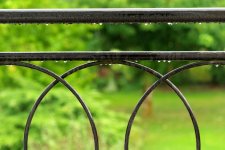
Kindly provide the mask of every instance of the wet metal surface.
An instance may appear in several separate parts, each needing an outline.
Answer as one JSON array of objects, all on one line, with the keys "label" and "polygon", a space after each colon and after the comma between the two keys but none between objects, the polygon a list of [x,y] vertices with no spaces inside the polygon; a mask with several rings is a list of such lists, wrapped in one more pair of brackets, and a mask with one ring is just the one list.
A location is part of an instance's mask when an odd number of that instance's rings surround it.
[{"label": "wet metal surface", "polygon": [[153,23],[160,22],[225,22],[225,8],[144,8],[146,9],[140,8],[100,8],[96,9],[0,9],[0,23],[128,23],[155,22]]},{"label": "wet metal surface", "polygon": [[225,51],[138,51],[140,52],[129,51],[113,52],[99,51],[97,52],[32,52],[34,53],[26,52],[0,52],[0,61],[34,61],[55,60],[104,60],[108,61],[117,60],[225,60]]}]

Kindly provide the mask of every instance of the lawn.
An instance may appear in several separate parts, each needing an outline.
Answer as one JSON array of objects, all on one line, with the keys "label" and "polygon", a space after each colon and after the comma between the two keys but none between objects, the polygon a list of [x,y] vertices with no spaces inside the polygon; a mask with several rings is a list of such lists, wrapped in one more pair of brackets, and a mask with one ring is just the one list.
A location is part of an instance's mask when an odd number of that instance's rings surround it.
[{"label": "lawn", "polygon": [[[191,121],[187,112],[182,104],[176,95],[170,89],[160,88],[153,93],[152,98],[152,112],[147,115],[145,114],[146,108],[142,107],[135,122],[135,126],[137,126],[139,131],[134,133],[131,130],[131,143],[138,144],[142,144],[141,149],[144,150],[191,150],[195,149],[194,131],[192,127]],[[210,150],[214,149],[219,150],[224,150],[225,132],[225,108],[224,110],[225,102],[225,89],[221,88],[203,87],[194,87],[192,88],[181,88],[181,90],[184,94],[188,100],[192,107],[199,123],[201,133],[202,149],[205,150]],[[141,92],[137,90],[138,91],[123,91],[112,93],[103,93],[104,97],[110,100],[110,108],[119,112],[123,112],[130,113],[135,105],[137,101],[141,96]]]}]

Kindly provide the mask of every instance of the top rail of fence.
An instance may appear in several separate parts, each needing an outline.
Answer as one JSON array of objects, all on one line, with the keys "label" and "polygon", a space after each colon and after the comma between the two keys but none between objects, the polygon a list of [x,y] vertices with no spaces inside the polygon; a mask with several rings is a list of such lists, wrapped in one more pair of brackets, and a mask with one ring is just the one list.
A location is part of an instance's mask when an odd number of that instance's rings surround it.
[{"label": "top rail of fence", "polygon": [[225,22],[225,8],[97,8],[93,9],[94,8],[90,9],[0,9],[0,23],[148,23],[179,22]]}]

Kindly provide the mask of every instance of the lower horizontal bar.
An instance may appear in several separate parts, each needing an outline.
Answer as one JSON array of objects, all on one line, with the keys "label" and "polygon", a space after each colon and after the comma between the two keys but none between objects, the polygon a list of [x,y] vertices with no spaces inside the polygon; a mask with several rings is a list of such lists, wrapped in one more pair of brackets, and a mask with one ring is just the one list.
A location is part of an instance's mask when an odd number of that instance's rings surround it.
[{"label": "lower horizontal bar", "polygon": [[130,51],[110,52],[106,51],[90,52],[79,52],[75,51],[77,52],[1,52],[0,55],[0,61],[34,61],[55,60],[103,60],[107,61],[126,60],[225,60],[225,51]]}]

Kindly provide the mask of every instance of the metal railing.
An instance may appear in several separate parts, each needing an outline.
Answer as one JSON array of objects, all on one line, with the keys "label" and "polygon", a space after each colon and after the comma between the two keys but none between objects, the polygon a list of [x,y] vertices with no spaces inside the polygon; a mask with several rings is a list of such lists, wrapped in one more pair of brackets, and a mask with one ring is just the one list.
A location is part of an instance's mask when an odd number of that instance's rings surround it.
[{"label": "metal railing", "polygon": [[3,23],[126,23],[155,22],[224,22],[225,18],[225,13],[224,15],[225,9],[223,8],[144,8],[146,9],[140,8],[115,8],[111,9],[20,9],[12,10],[4,9],[0,9],[0,22]]},{"label": "metal railing", "polygon": [[[34,104],[32,109],[29,114],[24,131],[24,150],[28,150],[28,140],[31,123],[37,109],[43,99],[52,88],[59,82],[63,84],[77,99],[83,108],[89,120],[91,127],[95,146],[95,150],[99,149],[98,133],[95,123],[87,105],[69,83],[64,80],[65,78],[74,73],[92,66],[95,66],[105,64],[120,64],[140,69],[158,78],[158,79],[152,86],[151,85],[138,102],[133,111],[128,122],[125,135],[124,148],[125,150],[129,150],[129,138],[132,126],[138,111],[148,95],[161,83],[164,82],[174,91],[181,100],[188,112],[192,122],[195,134],[196,146],[196,150],[201,150],[200,133],[196,118],[188,102],[182,92],[168,79],[181,72],[189,69],[206,65],[225,65],[225,51],[203,51],[170,51],[166,52],[162,51],[145,51],[137,52],[133,51],[131,52],[42,52],[30,53],[26,52],[22,53],[10,52],[4,52],[0,53],[0,65],[14,65],[32,69],[39,71],[52,77],[55,79],[41,94]],[[202,9],[196,9],[192,8],[190,9],[92,9],[46,10],[41,9],[39,10],[0,10],[0,23],[101,23],[123,23],[146,22],[225,22],[225,8],[220,8],[210,9],[206,8]],[[81,60],[92,61],[79,66],[77,66],[61,75],[59,75],[45,68],[24,61],[45,61],[47,60],[72,60],[70,61]],[[184,65],[173,70],[163,75],[153,69],[135,62],[135,60],[196,60],[201,61]]]}]

